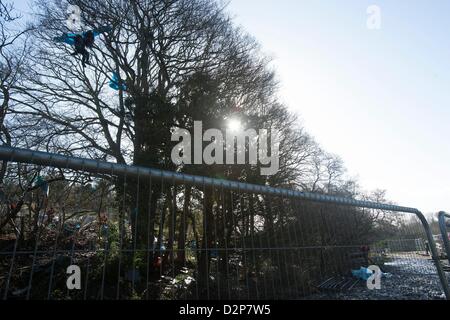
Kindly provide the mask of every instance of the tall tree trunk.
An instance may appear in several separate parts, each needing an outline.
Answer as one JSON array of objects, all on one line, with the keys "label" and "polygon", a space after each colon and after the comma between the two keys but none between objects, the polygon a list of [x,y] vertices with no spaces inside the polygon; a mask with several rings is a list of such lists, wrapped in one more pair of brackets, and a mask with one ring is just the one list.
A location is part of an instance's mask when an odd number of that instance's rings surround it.
[{"label": "tall tree trunk", "polygon": [[[11,141],[12,139],[10,134],[9,131],[5,125],[5,119],[8,108],[10,97],[9,90],[3,85],[2,84],[3,101],[0,107],[0,131],[4,134],[7,146],[11,146]],[[6,176],[8,162],[6,161],[2,161],[2,166],[0,170],[0,186],[3,186],[4,180],[5,174]]]}]

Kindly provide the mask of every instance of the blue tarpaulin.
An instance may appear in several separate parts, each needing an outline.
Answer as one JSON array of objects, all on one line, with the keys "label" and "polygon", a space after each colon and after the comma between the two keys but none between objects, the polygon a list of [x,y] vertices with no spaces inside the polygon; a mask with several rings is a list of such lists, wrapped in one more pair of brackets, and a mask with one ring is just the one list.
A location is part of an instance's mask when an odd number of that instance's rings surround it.
[{"label": "blue tarpaulin", "polygon": [[361,279],[367,281],[373,274],[374,273],[370,270],[364,267],[362,267],[358,270],[352,270],[352,274],[353,276]]}]

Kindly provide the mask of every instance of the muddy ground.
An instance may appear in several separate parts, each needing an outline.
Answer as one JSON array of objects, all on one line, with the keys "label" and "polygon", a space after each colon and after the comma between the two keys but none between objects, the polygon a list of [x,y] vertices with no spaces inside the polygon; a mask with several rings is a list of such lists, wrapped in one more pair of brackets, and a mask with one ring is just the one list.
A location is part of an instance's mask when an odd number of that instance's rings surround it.
[{"label": "muddy ground", "polygon": [[[365,282],[361,280],[357,285],[350,290],[339,292],[328,290],[324,290],[320,293],[308,297],[308,300],[321,300],[325,299],[338,300],[439,300],[446,299],[433,262],[429,257],[421,255],[400,255],[402,254],[391,257],[391,261],[385,264],[382,269],[387,275],[382,277],[380,290],[369,290]],[[450,273],[447,272],[447,278],[450,279]]]}]

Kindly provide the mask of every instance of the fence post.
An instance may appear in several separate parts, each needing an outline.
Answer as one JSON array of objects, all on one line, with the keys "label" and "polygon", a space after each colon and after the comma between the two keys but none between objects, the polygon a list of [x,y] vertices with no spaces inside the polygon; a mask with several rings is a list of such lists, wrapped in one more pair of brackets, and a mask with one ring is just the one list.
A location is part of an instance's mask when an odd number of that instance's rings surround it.
[{"label": "fence post", "polygon": [[427,235],[428,241],[432,255],[432,259],[434,260],[437,271],[447,300],[450,300],[450,295],[447,278],[444,271],[437,251],[435,242],[429,225],[423,213],[418,210],[417,209],[416,213],[422,224]]},{"label": "fence post", "polygon": [[446,223],[446,218],[450,218],[450,214],[448,214],[445,212],[441,211],[440,213],[439,211],[439,225],[442,236],[445,249],[449,263],[450,265],[450,242],[448,236],[447,228]]}]

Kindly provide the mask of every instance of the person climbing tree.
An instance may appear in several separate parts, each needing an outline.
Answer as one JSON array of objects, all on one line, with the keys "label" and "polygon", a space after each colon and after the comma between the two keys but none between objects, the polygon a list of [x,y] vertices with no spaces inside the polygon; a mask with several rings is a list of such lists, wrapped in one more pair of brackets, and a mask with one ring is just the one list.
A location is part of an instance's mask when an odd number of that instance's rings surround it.
[{"label": "person climbing tree", "polygon": [[104,26],[97,29],[91,30],[81,33],[65,33],[61,36],[53,38],[55,42],[62,42],[74,46],[74,52],[70,55],[75,56],[81,53],[82,57],[82,64],[84,68],[86,64],[90,64],[89,59],[90,55],[87,48],[92,48],[95,42],[95,38],[101,34],[112,30],[111,26]]}]

